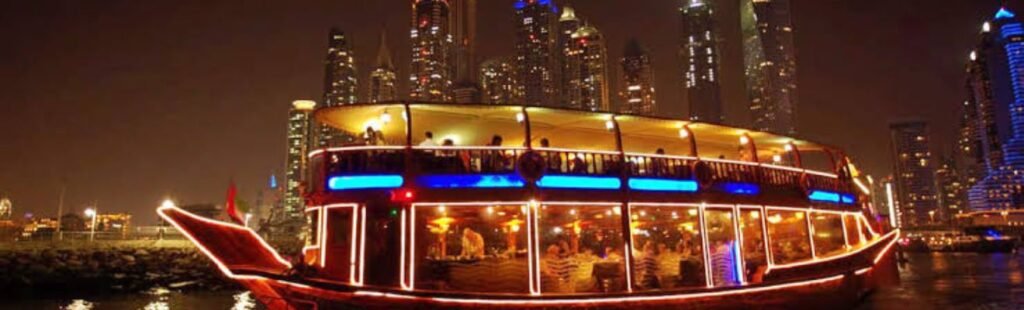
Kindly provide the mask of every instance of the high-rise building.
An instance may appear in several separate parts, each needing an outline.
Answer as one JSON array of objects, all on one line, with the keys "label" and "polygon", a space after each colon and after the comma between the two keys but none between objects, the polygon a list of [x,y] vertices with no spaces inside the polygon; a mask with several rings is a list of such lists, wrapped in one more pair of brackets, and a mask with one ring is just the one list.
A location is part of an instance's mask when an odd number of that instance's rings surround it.
[{"label": "high-rise building", "polygon": [[620,78],[621,87],[620,92],[621,102],[619,112],[646,115],[652,115],[656,113],[656,108],[654,75],[650,53],[642,47],[638,41],[634,39],[629,41],[626,46],[621,61],[620,60],[622,74]]},{"label": "high-rise building", "polygon": [[520,97],[518,92],[520,89],[516,81],[515,65],[513,57],[502,57],[488,60],[481,65],[479,77],[482,90],[483,102],[487,103],[502,104],[509,104],[517,102]]},{"label": "high-rise building", "polygon": [[0,220],[8,220],[11,218],[13,211],[13,206],[10,199],[6,198],[0,198]]},{"label": "high-rise building", "polygon": [[796,67],[795,52],[789,0],[741,0],[741,24],[744,48],[744,60],[748,94],[754,129],[782,134],[796,134],[795,113],[797,102]]},{"label": "high-rise building", "polygon": [[929,144],[929,131],[926,123],[917,121],[894,123],[890,125],[892,147],[896,172],[895,179],[897,203],[899,207],[900,222],[903,227],[917,227],[938,225],[945,223],[944,218],[945,214],[941,210],[936,192],[935,171]]},{"label": "high-rise building", "polygon": [[283,218],[301,218],[304,207],[304,201],[302,195],[302,186],[306,169],[310,138],[309,136],[310,128],[312,122],[310,118],[312,112],[315,107],[315,102],[307,100],[298,100],[293,102],[289,112],[289,119],[287,137],[287,145],[285,179],[284,207],[282,211]]},{"label": "high-rise building", "polygon": [[[357,103],[357,72],[355,64],[355,59],[351,44],[344,32],[336,28],[332,28],[329,33],[327,54],[325,62],[324,97],[324,106],[329,107]],[[315,139],[317,147],[327,147],[349,143],[353,139],[326,125],[316,124],[317,132]]]},{"label": "high-rise building", "polygon": [[571,106],[569,102],[570,95],[572,74],[569,74],[570,69],[568,59],[572,46],[572,36],[583,24],[581,20],[576,16],[575,11],[571,6],[565,5],[559,18],[558,25],[558,32],[555,45],[555,66],[553,71],[555,77],[557,100],[554,104],[561,107],[567,107]]},{"label": "high-rise building", "polygon": [[454,101],[460,103],[471,103],[480,102],[480,87],[476,82],[477,67],[478,61],[476,53],[477,0],[449,0],[451,10],[450,27],[454,41],[452,54],[453,84],[451,92]]},{"label": "high-rise building", "polygon": [[376,68],[371,72],[369,80],[369,102],[374,103],[397,100],[397,75],[393,63],[390,51],[387,45],[386,33],[383,29],[380,34]]},{"label": "high-rise building", "polygon": [[719,70],[719,48],[717,44],[718,31],[715,20],[713,2],[709,0],[683,0],[680,9],[682,23],[681,48],[680,54],[682,58],[684,82],[691,120],[716,123],[724,122],[720,95]]},{"label": "high-rise building", "polygon": [[569,74],[570,80],[568,95],[570,107],[591,111],[610,111],[607,65],[607,55],[604,37],[598,29],[591,25],[584,25],[573,34],[569,53],[566,58],[569,70],[564,74]]},{"label": "high-rise building", "polygon": [[412,53],[410,80],[410,97],[414,100],[430,102],[434,101],[441,102],[450,100],[450,90],[452,85],[451,54],[453,39],[450,32],[450,9],[448,0],[412,0],[412,27],[411,31]]},{"label": "high-rise building", "polygon": [[941,208],[945,211],[949,218],[961,213],[971,211],[966,209],[967,203],[966,188],[953,157],[943,158],[935,172],[935,175]]},{"label": "high-rise building", "polygon": [[[987,63],[989,88],[991,92],[993,118],[1000,141],[1006,141],[1001,148],[1002,157],[998,164],[994,162],[999,159],[989,153],[986,157],[988,164],[986,177],[970,189],[969,197],[971,208],[979,210],[994,210],[1024,207],[1024,26],[1011,11],[1001,8],[992,22],[983,25],[983,32],[991,33],[992,46],[985,50],[976,50],[974,62],[985,56]],[[990,140],[991,128],[979,100],[978,124],[983,144]],[[991,145],[984,145],[985,152],[995,151]]]},{"label": "high-rise building", "polygon": [[556,18],[558,9],[551,0],[517,0],[514,4],[515,12],[515,39],[517,80],[522,90],[522,103],[528,105],[551,106],[558,101],[554,99],[556,92],[554,67],[557,63],[554,56]]}]

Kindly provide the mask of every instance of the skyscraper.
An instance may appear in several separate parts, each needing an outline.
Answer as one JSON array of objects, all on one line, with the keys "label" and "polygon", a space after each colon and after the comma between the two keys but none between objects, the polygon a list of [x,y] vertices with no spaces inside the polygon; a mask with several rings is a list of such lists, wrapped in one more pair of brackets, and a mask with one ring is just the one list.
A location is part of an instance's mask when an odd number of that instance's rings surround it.
[{"label": "skyscraper", "polygon": [[633,39],[628,42],[625,48],[621,62],[622,75],[620,79],[621,88],[620,93],[622,104],[619,110],[624,113],[628,113],[646,115],[653,115],[656,111],[654,73],[653,73],[651,57],[649,52],[643,48],[637,40]]},{"label": "skyscraper", "polygon": [[743,37],[745,73],[747,80],[747,87],[754,129],[782,134],[796,134],[795,113],[797,102],[796,67],[795,52],[789,0],[741,0],[741,25]]},{"label": "skyscraper", "polygon": [[411,31],[412,55],[410,82],[410,96],[413,100],[424,101],[448,101],[450,97],[450,89],[452,84],[451,53],[453,39],[450,33],[450,13],[449,0],[412,0],[412,27]]},{"label": "skyscraper", "polygon": [[568,95],[570,107],[591,111],[610,111],[607,65],[607,55],[604,37],[598,29],[590,25],[583,25],[572,36],[569,53],[566,58],[569,70],[562,74],[568,74],[570,79]]},{"label": "skyscraper", "polygon": [[513,57],[502,57],[488,60],[481,65],[479,77],[482,90],[483,102],[487,103],[504,104],[515,103],[520,96],[518,92],[520,89],[516,82],[515,66]]},{"label": "skyscraper", "polygon": [[397,100],[397,76],[386,40],[386,33],[383,29],[380,34],[376,68],[371,72],[369,82],[369,102],[374,103]]},{"label": "skyscraper", "polygon": [[515,12],[515,28],[516,70],[521,90],[523,104],[530,105],[550,106],[558,102],[554,99],[556,92],[553,68],[556,64],[554,50],[554,42],[555,17],[557,13],[557,7],[549,0],[517,0],[514,4]]},{"label": "skyscraper", "polygon": [[301,217],[304,204],[301,187],[303,182],[306,169],[306,156],[309,152],[309,136],[311,121],[310,116],[316,104],[312,101],[306,100],[298,100],[293,102],[289,112],[289,119],[287,137],[287,145],[285,179],[284,207],[282,211],[285,219]]},{"label": "skyscraper", "polygon": [[680,54],[682,58],[684,78],[684,82],[691,120],[716,123],[724,122],[720,96],[719,73],[719,55],[717,41],[718,31],[714,17],[714,9],[711,0],[683,0],[680,10],[682,24],[681,49]]},{"label": "skyscraper", "polygon": [[892,149],[894,153],[896,195],[900,209],[900,223],[905,227],[917,227],[943,224],[945,214],[941,210],[936,192],[935,171],[929,144],[929,135],[927,123],[916,121],[908,122],[894,123],[890,125]]},{"label": "skyscraper", "polygon": [[966,210],[966,188],[964,185],[962,177],[958,172],[955,160],[951,157],[947,158],[943,158],[935,172],[935,177],[937,184],[937,188],[939,195],[939,202],[943,210],[947,211],[950,218],[955,215],[970,210]]},{"label": "skyscraper", "polygon": [[571,106],[569,102],[571,86],[570,86],[572,74],[569,74],[570,69],[568,59],[572,46],[572,35],[582,26],[582,21],[576,16],[575,11],[571,6],[565,5],[559,18],[558,25],[558,32],[555,45],[555,64],[553,72],[555,76],[554,80],[557,86],[555,92],[557,95],[557,99],[554,105],[562,107],[567,107]]},{"label": "skyscraper", "polygon": [[325,61],[324,100],[325,106],[329,107],[353,103],[357,102],[357,72],[351,44],[343,31],[336,28],[331,28],[329,36],[328,52]]},{"label": "skyscraper", "polygon": [[480,88],[476,82],[477,66],[478,62],[476,52],[477,0],[449,0],[452,12],[450,20],[450,27],[454,41],[452,57],[453,80],[452,95],[455,102],[464,103],[480,102]]},{"label": "skyscraper", "polygon": [[[994,42],[993,47],[988,50],[995,57],[987,59],[989,63],[988,81],[991,89],[995,127],[1001,134],[1009,134],[1002,147],[1002,158],[1000,164],[994,164],[994,156],[986,156],[989,163],[986,177],[971,188],[969,198],[972,208],[983,210],[1018,208],[1024,207],[1024,26],[1011,11],[1002,8],[997,13],[992,23],[985,29],[993,33]],[[984,144],[987,139],[985,135],[990,135],[982,108],[979,103],[979,126]],[[1001,61],[1005,56],[1005,66]],[[985,145],[987,152],[990,146]]]},{"label": "skyscraper", "polygon": [[[354,54],[350,43],[344,32],[336,28],[332,28],[329,34],[327,55],[325,61],[324,102],[326,107],[330,107],[353,103],[357,102],[357,73]],[[326,147],[351,142],[351,137],[347,137],[328,126],[317,124],[316,147]]]}]

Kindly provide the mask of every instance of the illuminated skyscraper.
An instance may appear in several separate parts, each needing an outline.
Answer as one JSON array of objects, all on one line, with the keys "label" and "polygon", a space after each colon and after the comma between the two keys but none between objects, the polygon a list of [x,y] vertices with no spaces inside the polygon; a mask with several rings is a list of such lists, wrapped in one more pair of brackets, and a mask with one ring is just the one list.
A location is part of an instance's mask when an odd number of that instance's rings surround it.
[{"label": "illuminated skyscraper", "polygon": [[891,140],[896,172],[895,179],[897,204],[900,208],[900,222],[903,227],[917,227],[943,224],[945,215],[940,208],[936,191],[935,168],[930,149],[928,127],[926,123],[914,121],[890,124]]},{"label": "illuminated skyscraper", "polygon": [[523,104],[531,105],[552,106],[558,102],[554,98],[556,93],[554,68],[556,64],[554,48],[557,7],[549,0],[516,0],[514,4],[515,12],[515,25],[516,71],[523,96],[521,99]]},{"label": "illuminated skyscraper", "polygon": [[744,61],[747,86],[754,129],[782,134],[796,134],[795,113],[797,102],[796,67],[795,52],[789,0],[741,0],[741,24],[744,46]]},{"label": "illuminated skyscraper", "polygon": [[720,123],[724,121],[720,96],[719,71],[719,55],[717,43],[718,31],[714,17],[713,1],[707,0],[683,0],[680,9],[682,23],[681,50],[684,78],[684,84],[688,101],[691,120]]},{"label": "illuminated skyscraper", "polygon": [[451,10],[450,27],[454,41],[452,57],[453,80],[452,93],[453,101],[461,103],[472,103],[480,101],[480,88],[476,82],[477,66],[478,62],[476,52],[477,0],[449,0]]},{"label": "illuminated skyscraper", "polygon": [[[992,48],[976,52],[974,61],[978,61],[985,54],[988,65],[987,81],[990,90],[995,127],[1002,140],[1002,135],[1009,135],[1002,147],[1002,158],[1000,163],[995,164],[996,158],[991,155],[985,156],[988,162],[987,176],[970,190],[969,199],[972,208],[982,210],[1020,208],[1024,207],[1024,27],[1011,11],[1002,8],[997,13],[992,23],[983,26],[983,32],[991,32]],[[979,126],[983,144],[990,139],[985,135],[991,135],[990,126],[979,101]],[[993,151],[990,145],[985,145],[986,152]]]},{"label": "illuminated skyscraper", "polygon": [[650,53],[643,48],[637,40],[633,39],[626,45],[621,63],[622,69],[620,96],[622,101],[620,112],[645,115],[653,115],[656,111],[654,74],[651,65],[651,58]]},{"label": "illuminated skyscraper", "polygon": [[10,199],[6,198],[0,198],[0,220],[8,220],[11,218],[13,211],[13,206]]},{"label": "illuminated skyscraper", "polygon": [[324,99],[325,105],[329,107],[353,103],[357,102],[357,72],[351,45],[344,32],[336,28],[331,28],[329,36],[328,52],[325,61]]},{"label": "illuminated skyscraper", "polygon": [[573,75],[569,73],[569,64],[568,60],[572,47],[572,35],[582,26],[582,21],[576,16],[575,11],[571,6],[565,5],[562,10],[558,23],[558,33],[556,38],[555,51],[555,66],[553,72],[555,76],[554,80],[557,86],[556,92],[557,96],[557,100],[554,105],[565,107],[572,106],[569,102],[571,89],[570,85]]},{"label": "illuminated skyscraper", "polygon": [[397,76],[387,44],[386,39],[386,32],[382,30],[380,35],[376,69],[371,72],[369,82],[370,86],[369,95],[369,101],[372,103],[397,100]]},{"label": "illuminated skyscraper", "polygon": [[306,169],[306,156],[309,152],[309,135],[311,123],[310,117],[316,103],[308,100],[299,100],[293,102],[290,110],[287,137],[287,148],[286,161],[284,207],[283,214],[285,218],[296,218],[301,217],[304,204],[301,187]]},{"label": "illuminated skyscraper", "polygon": [[[330,107],[353,103],[357,102],[357,71],[351,45],[344,32],[336,28],[331,28],[329,35],[328,51],[325,61],[324,102],[326,107]],[[325,147],[344,144],[351,141],[351,137],[346,137],[339,132],[325,125],[316,125],[317,131],[315,146],[320,147]]]},{"label": "illuminated skyscraper", "polygon": [[447,101],[451,98],[449,93],[452,83],[452,71],[450,65],[453,39],[450,33],[450,9],[448,0],[412,0],[412,27],[411,31],[412,51],[412,56],[410,80],[410,96],[413,100],[424,101]]},{"label": "illuminated skyscraper", "polygon": [[514,60],[512,57],[503,57],[488,60],[481,65],[479,77],[482,90],[483,102],[487,103],[504,104],[516,103],[519,97],[519,88],[516,82],[516,78]]},{"label": "illuminated skyscraper", "polygon": [[943,158],[942,162],[940,163],[935,171],[935,177],[939,194],[939,201],[942,208],[950,217],[963,212],[968,212],[971,210],[966,210],[966,188],[961,176],[958,172],[956,162],[951,158]]},{"label": "illuminated skyscraper", "polygon": [[607,55],[604,37],[596,28],[590,25],[583,25],[572,36],[569,53],[566,58],[569,70],[562,73],[569,75],[570,80],[568,93],[570,107],[591,111],[610,111],[607,65]]}]

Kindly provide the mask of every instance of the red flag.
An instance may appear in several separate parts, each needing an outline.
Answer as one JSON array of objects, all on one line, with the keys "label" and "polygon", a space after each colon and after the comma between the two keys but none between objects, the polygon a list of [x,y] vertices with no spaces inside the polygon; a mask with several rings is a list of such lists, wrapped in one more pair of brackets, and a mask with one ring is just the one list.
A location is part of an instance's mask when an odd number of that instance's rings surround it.
[{"label": "red flag", "polygon": [[244,225],[244,221],[238,213],[236,202],[237,189],[233,180],[231,180],[227,194],[226,209],[227,214],[231,220],[239,224]]}]

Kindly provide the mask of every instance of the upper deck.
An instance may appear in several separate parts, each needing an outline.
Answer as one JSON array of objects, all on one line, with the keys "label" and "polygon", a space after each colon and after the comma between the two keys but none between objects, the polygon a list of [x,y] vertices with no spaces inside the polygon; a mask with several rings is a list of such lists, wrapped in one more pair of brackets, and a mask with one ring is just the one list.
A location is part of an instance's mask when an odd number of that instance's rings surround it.
[{"label": "upper deck", "polygon": [[[313,151],[309,154],[310,166],[308,193],[315,203],[326,203],[343,198],[350,200],[368,192],[387,193],[398,188],[416,190],[416,201],[473,201],[480,198],[473,191],[485,188],[487,197],[508,198],[556,195],[563,199],[592,200],[614,200],[767,204],[786,206],[820,205],[826,209],[857,205],[856,170],[841,150],[819,143],[740,128],[672,119],[527,106],[403,103],[349,105],[320,109],[315,112],[316,120],[340,131],[352,143]],[[431,142],[425,142],[427,132],[432,134]],[[452,191],[468,194],[453,196]]]}]

